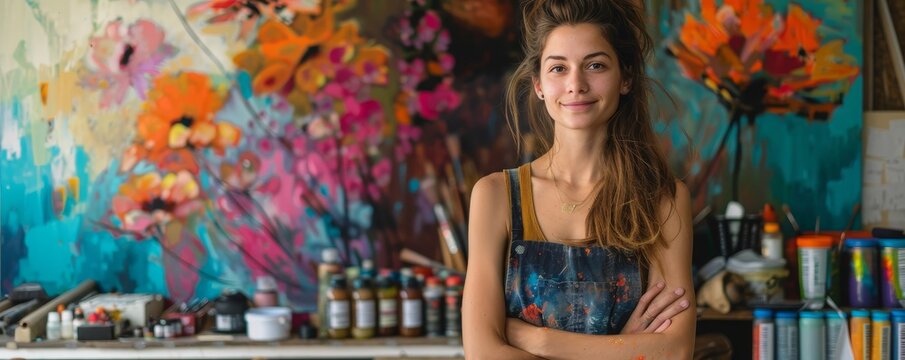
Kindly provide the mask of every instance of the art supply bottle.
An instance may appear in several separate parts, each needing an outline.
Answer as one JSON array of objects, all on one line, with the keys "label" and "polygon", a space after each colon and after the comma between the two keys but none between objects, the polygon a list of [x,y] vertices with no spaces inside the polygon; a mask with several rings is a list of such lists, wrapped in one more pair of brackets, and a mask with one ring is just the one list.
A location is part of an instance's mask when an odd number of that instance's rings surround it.
[{"label": "art supply bottle", "polygon": [[850,265],[846,267],[848,290],[848,304],[853,307],[864,308],[870,308],[875,307],[879,304],[878,293],[878,280],[877,273],[879,269],[877,261],[878,257],[877,244],[876,240],[870,239],[857,239],[851,238],[845,240],[844,244],[845,250],[845,263]]},{"label": "art supply bottle", "polygon": [[327,323],[327,302],[326,295],[330,286],[331,276],[338,274],[343,274],[344,271],[341,264],[338,250],[334,248],[326,248],[321,252],[322,261],[318,266],[317,272],[318,274],[318,314],[315,325],[318,329],[319,338],[324,338],[328,336],[327,332],[328,328]]},{"label": "art supply bottle", "polygon": [[261,276],[256,279],[256,289],[253,297],[253,301],[256,307],[274,307],[279,305],[279,298],[276,283],[273,277],[269,276]]},{"label": "art supply bottle", "polygon": [[766,222],[764,225],[764,230],[761,239],[761,255],[769,259],[783,259],[783,237],[778,223],[774,222]]},{"label": "art supply bottle", "polygon": [[61,339],[61,326],[60,313],[54,311],[48,313],[46,328],[46,339],[50,341],[57,340]]},{"label": "art supply bottle", "polygon": [[461,337],[462,332],[461,323],[461,311],[463,291],[463,280],[460,276],[454,275],[449,275],[446,280],[445,305],[445,335],[448,337]]},{"label": "art supply bottle", "polygon": [[425,314],[425,330],[428,337],[439,337],[444,336],[445,330],[443,323],[443,316],[444,314],[443,307],[445,292],[441,279],[436,277],[429,277],[426,281],[426,286],[424,290]]},{"label": "art supply bottle", "polygon": [[870,311],[866,310],[851,310],[850,333],[852,347],[855,360],[871,360],[872,325],[870,317]]},{"label": "art supply bottle", "polygon": [[826,333],[824,314],[818,311],[802,311],[799,315],[799,331],[800,335],[799,356],[800,360],[822,360],[826,358],[825,353],[826,347],[825,343]]},{"label": "art supply bottle", "polygon": [[905,262],[905,240],[889,239],[880,239],[878,242],[881,250],[880,295],[882,307],[889,308],[901,308],[899,301],[904,296],[903,291],[905,291],[905,266],[900,266],[900,262]]},{"label": "art supply bottle", "polygon": [[73,319],[74,319],[72,311],[68,310],[64,310],[61,314],[61,338],[65,340],[74,339],[73,332]]},{"label": "art supply bottle", "polygon": [[892,325],[892,359],[901,359],[905,358],[905,309],[891,309]]},{"label": "art supply bottle", "polygon": [[396,336],[399,322],[398,305],[398,290],[392,278],[387,276],[380,276],[378,282],[378,322],[379,328],[377,333],[381,336]]},{"label": "art supply bottle", "polygon": [[327,333],[329,338],[334,339],[343,339],[349,337],[351,324],[350,319],[351,312],[350,305],[350,294],[346,287],[346,280],[344,276],[340,274],[333,274],[330,280],[330,285],[327,292]]},{"label": "art supply bottle", "polygon": [[[827,293],[829,258],[829,253],[832,242],[832,237],[825,235],[804,235],[797,238],[798,252],[798,260],[800,272],[799,278],[801,298],[809,309],[822,309],[824,305]],[[804,331],[802,328],[802,336],[804,336]]]},{"label": "art supply bottle", "polygon": [[872,320],[872,331],[871,360],[890,360],[890,346],[891,332],[890,313],[886,311],[873,310],[871,318]]},{"label": "art supply bottle", "polygon": [[776,360],[794,360],[798,359],[799,351],[798,347],[799,343],[798,322],[798,316],[796,312],[792,311],[779,311],[775,314],[776,334]]},{"label": "art supply bottle", "polygon": [[423,294],[416,278],[410,277],[404,277],[399,295],[402,306],[402,318],[400,330],[400,335],[406,337],[415,337],[423,335]]},{"label": "art supply bottle", "polygon": [[[833,310],[827,310],[825,314],[826,318],[826,354],[828,359],[837,359],[837,356],[842,349],[843,344],[840,340],[840,335],[844,326],[846,326],[846,317],[844,313],[839,313]],[[844,341],[848,341],[848,339],[843,339]]]},{"label": "art supply bottle", "polygon": [[352,330],[352,336],[357,339],[363,339],[375,337],[376,332],[377,319],[376,306],[376,297],[372,285],[371,279],[366,277],[361,277],[354,280],[352,298],[354,302],[355,315]]},{"label": "art supply bottle", "polygon": [[78,340],[78,328],[86,323],[83,310],[79,307],[75,307],[74,312],[74,317],[72,325],[73,331],[73,338]]},{"label": "art supply bottle", "polygon": [[755,309],[753,312],[754,321],[753,322],[753,348],[754,352],[753,357],[754,360],[774,360],[775,336],[775,326],[772,309]]}]

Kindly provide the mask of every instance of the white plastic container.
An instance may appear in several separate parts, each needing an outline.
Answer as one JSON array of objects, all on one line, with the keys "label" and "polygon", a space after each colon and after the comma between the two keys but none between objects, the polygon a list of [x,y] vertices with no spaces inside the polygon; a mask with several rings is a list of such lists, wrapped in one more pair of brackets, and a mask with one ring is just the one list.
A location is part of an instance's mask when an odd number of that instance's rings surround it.
[{"label": "white plastic container", "polygon": [[262,341],[272,341],[288,339],[291,327],[291,310],[286,307],[263,307],[248,310],[245,314],[245,318],[247,325],[247,335],[251,340]]},{"label": "white plastic container", "polygon": [[727,263],[726,270],[737,274],[743,277],[746,281],[755,301],[764,302],[778,301],[784,298],[782,283],[788,276],[788,271],[786,268],[786,261],[783,259],[771,259],[765,258],[757,254],[752,249],[746,249],[731,257]]}]

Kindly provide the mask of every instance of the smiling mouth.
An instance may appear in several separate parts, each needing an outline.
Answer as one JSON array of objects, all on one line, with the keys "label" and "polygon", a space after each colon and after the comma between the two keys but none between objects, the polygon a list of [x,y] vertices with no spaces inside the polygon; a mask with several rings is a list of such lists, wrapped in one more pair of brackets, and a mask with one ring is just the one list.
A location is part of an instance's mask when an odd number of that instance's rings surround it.
[{"label": "smiling mouth", "polygon": [[569,110],[578,111],[585,110],[591,107],[595,102],[596,101],[582,101],[584,102],[563,103],[562,106]]}]

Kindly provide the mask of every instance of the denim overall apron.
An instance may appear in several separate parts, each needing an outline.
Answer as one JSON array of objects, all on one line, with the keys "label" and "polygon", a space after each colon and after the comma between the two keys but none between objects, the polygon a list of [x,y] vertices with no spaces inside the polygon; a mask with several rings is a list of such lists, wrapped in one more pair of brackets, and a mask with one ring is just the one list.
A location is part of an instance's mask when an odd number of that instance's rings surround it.
[{"label": "denim overall apron", "polygon": [[508,317],[517,318],[537,326],[588,334],[614,334],[620,332],[636,306],[644,288],[638,259],[617,250],[597,245],[585,246],[575,246],[546,241],[537,222],[532,199],[530,163],[515,169],[505,170],[509,187],[512,231],[508,250],[505,284],[505,299]]}]

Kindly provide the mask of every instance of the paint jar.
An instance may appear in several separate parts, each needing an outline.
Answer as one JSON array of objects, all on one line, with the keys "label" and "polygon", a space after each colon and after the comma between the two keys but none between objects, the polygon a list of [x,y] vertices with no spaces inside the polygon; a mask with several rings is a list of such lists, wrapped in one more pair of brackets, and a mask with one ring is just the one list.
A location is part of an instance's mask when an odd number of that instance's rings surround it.
[{"label": "paint jar", "polygon": [[463,278],[457,275],[451,275],[446,278],[445,305],[445,335],[448,337],[460,337],[462,333],[461,322],[461,311],[463,292]]},{"label": "paint jar", "polygon": [[774,358],[775,338],[775,326],[772,309],[755,309],[753,312],[754,321],[753,322],[753,348],[754,352],[753,357],[754,360],[771,360]]},{"label": "paint jar", "polygon": [[846,326],[846,314],[838,312],[834,310],[827,310],[825,314],[826,318],[826,354],[828,359],[836,359],[842,349],[845,342],[850,341],[847,339],[840,339],[842,328]]},{"label": "paint jar", "polygon": [[886,311],[874,310],[871,315],[872,325],[871,360],[890,360],[890,344],[891,332],[890,313]]},{"label": "paint jar", "polygon": [[52,311],[48,313],[46,325],[46,339],[52,341],[61,339],[61,327],[60,312]]},{"label": "paint jar", "polygon": [[905,297],[904,289],[905,291],[905,240],[893,239],[879,239],[879,244],[881,251],[880,289],[882,306],[888,308],[896,308],[903,307],[899,304]]},{"label": "paint jar", "polygon": [[[796,241],[798,248],[799,278],[801,298],[807,308],[812,309],[822,309],[824,305],[826,297],[829,272],[828,270],[829,262],[829,252],[832,242],[832,237],[824,235],[803,235],[798,237]],[[802,337],[804,332],[802,329]]]},{"label": "paint jar", "polygon": [[823,313],[818,311],[802,311],[799,315],[799,330],[800,334],[799,357],[802,360],[821,360],[825,359],[825,352],[826,348],[825,343],[826,334],[825,317]]},{"label": "paint jar", "polygon": [[381,336],[393,336],[397,334],[399,313],[398,315],[398,290],[394,281],[391,277],[382,275],[378,279],[378,334]]},{"label": "paint jar", "polygon": [[851,310],[850,331],[851,343],[855,360],[870,360],[871,340],[872,325],[869,310]]},{"label": "paint jar", "polygon": [[73,319],[74,319],[72,311],[68,310],[64,310],[61,314],[61,338],[66,340],[73,339]]},{"label": "paint jar", "polygon": [[256,279],[256,289],[253,297],[253,301],[256,307],[274,307],[278,306],[279,300],[278,302],[279,295],[278,295],[276,283],[273,277],[269,276],[261,276]]},{"label": "paint jar", "polygon": [[776,360],[794,360],[798,358],[799,353],[798,344],[799,346],[798,314],[793,311],[778,311],[775,316],[776,332]]},{"label": "paint jar", "polygon": [[346,287],[346,277],[340,274],[335,274],[331,276],[329,288],[327,292],[327,333],[330,339],[342,339],[346,338],[350,335],[351,323],[350,294]]},{"label": "paint jar", "polygon": [[788,272],[785,267],[787,262],[783,259],[768,259],[761,256],[750,249],[745,249],[730,257],[726,266],[726,270],[739,275],[744,278],[748,285],[751,295],[751,300],[762,303],[768,303],[776,301],[781,301],[784,297],[783,290],[781,284],[788,277]]},{"label": "paint jar", "polygon": [[873,239],[850,239],[845,240],[844,246],[845,248],[845,263],[849,264],[846,269],[847,276],[848,296],[848,304],[853,307],[876,307],[878,303],[877,273],[878,269],[878,260],[877,242]]},{"label": "paint jar", "polygon": [[319,332],[319,337],[324,338],[328,337],[327,331],[329,327],[327,323],[328,312],[326,295],[330,286],[331,277],[336,274],[343,274],[344,272],[338,250],[335,248],[327,248],[321,251],[322,262],[318,266],[317,270],[318,280],[318,316],[314,319]]},{"label": "paint jar", "polygon": [[432,337],[439,337],[444,335],[445,331],[443,324],[443,317],[444,287],[440,278],[431,276],[427,278],[424,291],[425,313],[425,331],[427,336]]},{"label": "paint jar", "polygon": [[245,333],[246,329],[246,325],[244,315],[248,308],[248,299],[244,294],[236,290],[228,289],[215,301],[214,308],[216,312],[214,331],[222,333]]},{"label": "paint jar", "polygon": [[764,225],[764,230],[761,239],[761,255],[769,259],[783,259],[783,237],[778,223],[774,222],[766,222]]},{"label": "paint jar", "polygon": [[415,337],[423,335],[423,295],[418,280],[412,277],[404,277],[399,295],[402,306],[402,318],[400,330],[400,335],[407,337]]},{"label": "paint jar", "polygon": [[372,287],[371,278],[360,278],[353,280],[353,289],[352,297],[354,304],[355,315],[352,330],[352,336],[357,339],[364,339],[374,337],[376,333],[376,322],[377,318],[376,309],[376,296]]}]

